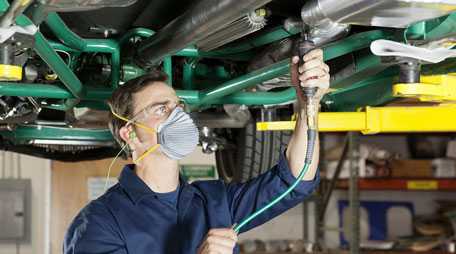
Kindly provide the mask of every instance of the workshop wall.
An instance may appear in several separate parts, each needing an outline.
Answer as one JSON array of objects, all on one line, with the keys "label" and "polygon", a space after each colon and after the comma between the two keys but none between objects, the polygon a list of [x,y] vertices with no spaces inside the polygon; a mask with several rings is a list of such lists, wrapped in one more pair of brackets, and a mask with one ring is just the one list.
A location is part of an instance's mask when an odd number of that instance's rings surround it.
[{"label": "workshop wall", "polygon": [[9,254],[13,253],[26,254],[45,254],[49,253],[49,242],[50,208],[50,161],[48,160],[7,152],[0,152],[0,165],[5,165],[5,175],[0,168],[0,177],[11,178],[17,178],[19,172],[22,179],[31,179],[31,193],[32,197],[31,202],[31,242],[27,244],[20,244],[18,253],[16,244],[0,244],[0,254]]},{"label": "workshop wall", "polygon": [[179,164],[186,164],[205,165],[211,165],[215,166],[216,165],[215,156],[214,154],[206,154],[202,152],[201,147],[197,147],[190,155],[179,161]]},{"label": "workshop wall", "polygon": [[[53,254],[57,254],[62,252],[63,241],[65,233],[70,223],[77,214],[89,201],[89,179],[96,180],[103,185],[108,171],[108,167],[113,159],[107,159],[103,160],[77,162],[73,163],[54,161],[52,163],[52,207],[51,212],[52,216],[51,225],[51,249]],[[111,175],[113,179],[117,178],[124,164],[129,162],[118,159],[112,168]]]}]

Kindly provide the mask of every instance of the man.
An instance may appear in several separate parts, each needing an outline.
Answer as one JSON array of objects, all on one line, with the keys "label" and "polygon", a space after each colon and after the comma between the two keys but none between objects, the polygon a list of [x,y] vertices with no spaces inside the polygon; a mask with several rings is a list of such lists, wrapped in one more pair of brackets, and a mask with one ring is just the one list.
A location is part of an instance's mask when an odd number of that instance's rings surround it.
[{"label": "man", "polygon": [[[196,146],[194,125],[190,118],[180,107],[179,99],[173,89],[165,84],[166,76],[156,73],[134,79],[117,89],[113,94],[110,103],[113,112],[110,126],[114,136],[131,154],[134,164],[125,166],[116,185],[109,189],[103,196],[87,205],[73,221],[66,235],[64,245],[64,253],[111,253],[119,254],[130,253],[173,253],[228,254],[240,252],[236,246],[237,236],[232,227],[285,191],[294,182],[304,165],[304,154],[306,150],[307,130],[305,111],[301,103],[296,128],[286,151],[281,157],[275,167],[245,184],[234,183],[226,184],[221,181],[202,181],[188,184],[179,177],[178,160],[192,151]],[[311,194],[319,181],[317,171],[319,146],[317,140],[312,165],[294,191],[281,201],[246,225],[240,232],[244,232],[267,221],[298,204]],[[323,61],[323,52],[318,49],[310,52],[304,56],[305,64],[299,67],[299,78],[303,87],[319,87],[315,100],[317,103],[329,87],[329,68]],[[298,64],[300,58],[294,57],[291,64]]]}]

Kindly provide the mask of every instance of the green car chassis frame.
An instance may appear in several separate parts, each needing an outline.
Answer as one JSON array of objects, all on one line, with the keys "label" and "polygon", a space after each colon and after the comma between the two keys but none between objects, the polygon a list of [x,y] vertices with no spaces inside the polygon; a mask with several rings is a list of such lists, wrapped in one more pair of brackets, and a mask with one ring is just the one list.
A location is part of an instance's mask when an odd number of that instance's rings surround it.
[{"label": "green car chassis frame", "polygon": [[[139,37],[146,38],[154,35],[154,31],[144,28],[136,28],[129,31],[117,40],[109,39],[84,39],[71,31],[57,13],[48,13],[45,22],[59,41],[48,40],[39,30],[34,36],[34,50],[55,73],[61,83],[51,84],[9,82],[0,82],[0,95],[57,99],[57,103],[48,103],[44,100],[41,106],[64,111],[77,107],[85,107],[107,109],[105,102],[111,95],[112,91],[122,83],[147,72],[129,62],[121,62],[121,49],[132,39]],[[447,16],[415,24],[404,30],[373,30],[356,34],[323,46],[325,60],[331,60],[347,54],[354,53],[354,64],[353,72],[349,77],[337,78],[331,81],[332,92],[324,97],[322,104],[327,111],[353,111],[362,106],[374,106],[383,104],[394,99],[391,94],[391,87],[398,74],[397,66],[386,65],[382,63],[380,58],[371,54],[355,54],[368,47],[373,40],[388,39],[397,41],[418,40],[435,40],[456,33],[456,12]],[[177,94],[194,110],[223,104],[266,105],[282,104],[295,100],[295,88],[286,88],[280,91],[254,92],[245,90],[265,81],[285,75],[290,72],[290,63],[287,59],[254,71],[233,77],[221,67],[219,75],[223,77],[223,81],[208,86],[204,89],[195,89],[193,78],[198,68],[195,68],[195,59],[205,58],[228,59],[240,61],[249,61],[253,56],[253,49],[296,35],[299,31],[288,31],[280,26],[262,33],[249,41],[243,41],[208,52],[201,52],[191,45],[172,55],[167,56],[162,62],[162,67],[169,77],[169,85],[173,84],[173,69],[172,62],[174,57],[184,57],[188,59],[183,67],[182,86],[185,90],[177,90]],[[34,125],[19,125],[12,131],[1,131],[2,137],[14,139],[17,144],[32,139],[61,139],[112,141],[112,137],[108,130],[99,130],[51,127]],[[68,66],[56,51],[63,51],[76,58],[83,53],[102,53],[110,55],[110,83],[105,86],[83,84],[74,71],[74,66]],[[424,72],[435,73],[450,72],[456,65],[456,60],[448,60],[441,64],[424,66]],[[32,25],[33,21],[24,15],[19,15],[15,22],[21,26]],[[0,0],[0,11],[5,12],[8,8],[8,1]],[[369,78],[365,78],[367,73],[374,73]]]}]

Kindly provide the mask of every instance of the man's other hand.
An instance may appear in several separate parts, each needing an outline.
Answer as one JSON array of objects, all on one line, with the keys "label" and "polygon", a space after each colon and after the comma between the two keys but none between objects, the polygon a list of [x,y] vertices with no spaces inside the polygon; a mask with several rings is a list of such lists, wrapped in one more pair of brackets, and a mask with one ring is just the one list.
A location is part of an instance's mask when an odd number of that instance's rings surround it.
[{"label": "man's other hand", "polygon": [[237,235],[232,228],[221,228],[217,229],[213,229],[209,230],[208,234],[207,234],[205,239],[201,245],[198,250],[198,254],[232,254],[235,246],[238,239]]}]

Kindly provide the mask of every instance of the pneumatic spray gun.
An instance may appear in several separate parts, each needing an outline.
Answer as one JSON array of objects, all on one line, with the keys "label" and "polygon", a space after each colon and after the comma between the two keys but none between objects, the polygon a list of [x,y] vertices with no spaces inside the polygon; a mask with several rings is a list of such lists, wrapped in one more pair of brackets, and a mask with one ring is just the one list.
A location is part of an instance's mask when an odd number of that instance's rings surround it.
[{"label": "pneumatic spray gun", "polygon": [[305,161],[310,164],[313,156],[313,152],[316,138],[317,138],[318,128],[317,124],[318,114],[318,103],[314,101],[318,88],[316,87],[301,87],[299,77],[299,66],[304,64],[303,56],[312,50],[316,48],[315,44],[309,37],[309,29],[307,25],[303,24],[303,30],[302,28],[301,38],[297,42],[294,48],[295,48],[294,56],[299,55],[299,65],[292,65],[291,73],[292,83],[296,88],[296,92],[298,99],[299,103],[305,103],[306,114],[308,129],[308,142]]},{"label": "pneumatic spray gun", "polygon": [[292,65],[291,71],[292,83],[296,86],[297,94],[300,102],[306,103],[306,113],[308,129],[307,132],[307,151],[306,151],[304,167],[300,172],[295,181],[287,190],[276,197],[264,206],[235,225],[233,229],[238,234],[243,227],[255,218],[276,204],[290,193],[302,180],[309,169],[312,162],[314,148],[315,146],[318,130],[317,124],[318,110],[318,104],[314,101],[318,88],[315,87],[311,88],[301,88],[299,78],[299,73],[298,69],[303,63],[303,56],[310,51],[315,48],[315,44],[308,39],[307,31],[303,29],[302,37],[296,46],[297,51],[293,55],[299,55],[300,61],[298,65]]}]

